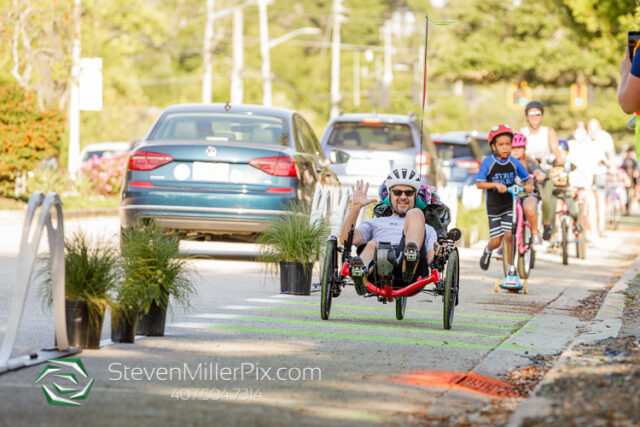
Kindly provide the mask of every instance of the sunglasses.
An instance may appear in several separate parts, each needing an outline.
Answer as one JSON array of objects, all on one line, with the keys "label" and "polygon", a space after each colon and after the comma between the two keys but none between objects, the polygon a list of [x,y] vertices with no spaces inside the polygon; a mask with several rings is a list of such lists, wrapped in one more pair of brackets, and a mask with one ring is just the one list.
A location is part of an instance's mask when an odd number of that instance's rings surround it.
[{"label": "sunglasses", "polygon": [[401,194],[405,194],[408,197],[412,197],[416,192],[416,191],[412,189],[410,190],[402,190],[394,189],[396,190],[391,190],[394,196],[399,197],[403,195]]},{"label": "sunglasses", "polygon": [[541,116],[543,113],[540,111],[529,111],[528,113],[527,111],[527,116]]},{"label": "sunglasses", "polygon": [[493,126],[490,130],[491,132],[495,132],[499,130],[501,126],[505,127],[503,128],[511,129],[509,125],[505,124],[501,124],[503,125],[498,125]]}]

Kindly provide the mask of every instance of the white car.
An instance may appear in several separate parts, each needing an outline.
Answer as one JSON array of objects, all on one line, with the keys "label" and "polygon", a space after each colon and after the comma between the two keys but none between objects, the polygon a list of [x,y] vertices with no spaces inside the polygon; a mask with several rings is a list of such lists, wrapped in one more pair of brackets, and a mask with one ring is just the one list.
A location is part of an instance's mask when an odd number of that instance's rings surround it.
[{"label": "white car", "polygon": [[100,157],[109,157],[113,155],[128,152],[131,144],[128,142],[103,142],[101,143],[91,143],[86,145],[81,151],[80,158],[83,163],[95,156]]}]

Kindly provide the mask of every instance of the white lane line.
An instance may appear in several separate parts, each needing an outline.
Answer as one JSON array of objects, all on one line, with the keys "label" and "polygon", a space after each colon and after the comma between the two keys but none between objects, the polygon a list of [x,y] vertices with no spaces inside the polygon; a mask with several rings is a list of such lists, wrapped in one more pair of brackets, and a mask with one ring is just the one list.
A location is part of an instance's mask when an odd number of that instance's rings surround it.
[{"label": "white lane line", "polygon": [[249,310],[258,308],[257,306],[243,305],[229,305],[225,306],[222,306],[221,309],[238,310]]},{"label": "white lane line", "polygon": [[298,297],[297,295],[283,294],[274,294],[276,295],[272,295],[271,298],[286,299],[296,298]]},{"label": "white lane line", "polygon": [[203,318],[210,319],[236,319],[240,317],[242,317],[242,315],[235,314],[217,313],[199,313],[201,314],[189,315],[189,317]]},{"label": "white lane line", "polygon": [[177,322],[179,323],[174,323],[166,325],[169,327],[181,328],[196,329],[202,329],[217,325],[215,323],[193,322]]},{"label": "white lane line", "polygon": [[274,304],[281,304],[284,302],[269,298],[247,298],[246,301],[249,302],[267,303]]}]

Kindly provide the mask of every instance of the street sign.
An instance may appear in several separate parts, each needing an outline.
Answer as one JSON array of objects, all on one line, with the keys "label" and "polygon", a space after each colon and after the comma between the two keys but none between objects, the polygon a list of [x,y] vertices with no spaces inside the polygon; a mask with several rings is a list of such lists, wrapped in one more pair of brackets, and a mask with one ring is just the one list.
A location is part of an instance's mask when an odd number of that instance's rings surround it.
[{"label": "street sign", "polygon": [[79,109],[82,111],[100,111],[102,108],[103,83],[102,74],[102,58],[80,58],[79,88]]},{"label": "street sign", "polygon": [[579,84],[572,84],[570,87],[570,102],[572,110],[585,110],[588,105],[588,87],[584,82]]}]

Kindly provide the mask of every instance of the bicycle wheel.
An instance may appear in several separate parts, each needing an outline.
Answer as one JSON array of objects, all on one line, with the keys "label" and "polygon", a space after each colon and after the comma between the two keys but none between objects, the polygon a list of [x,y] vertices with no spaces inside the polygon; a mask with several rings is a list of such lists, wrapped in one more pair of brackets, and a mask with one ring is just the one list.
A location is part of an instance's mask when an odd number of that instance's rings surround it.
[{"label": "bicycle wheel", "polygon": [[327,243],[321,280],[321,318],[328,321],[331,308],[333,290],[338,273],[337,256],[337,241],[335,237],[331,236]]},{"label": "bicycle wheel", "polygon": [[401,297],[396,299],[396,316],[397,320],[403,320],[405,315],[406,308],[407,302],[407,297]]},{"label": "bicycle wheel", "polygon": [[446,267],[444,292],[443,297],[443,323],[444,329],[451,329],[454,313],[455,306],[457,302],[458,291],[459,289],[458,283],[459,279],[459,262],[457,249],[455,248],[450,252]]},{"label": "bicycle wheel", "polygon": [[517,267],[519,275],[521,279],[526,279],[530,276],[531,260],[533,250],[531,246],[531,242],[532,238],[531,231],[529,227],[524,226],[522,234],[523,244],[526,247],[528,247],[523,254],[517,253],[518,259]]},{"label": "bicycle wheel", "polygon": [[568,222],[566,218],[561,218],[561,241],[562,257],[562,261],[563,265],[568,265],[568,232],[569,234],[568,226]]}]

